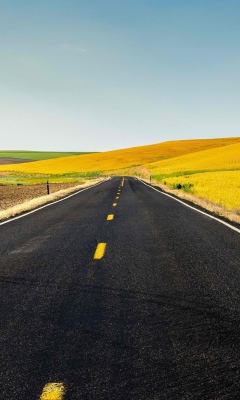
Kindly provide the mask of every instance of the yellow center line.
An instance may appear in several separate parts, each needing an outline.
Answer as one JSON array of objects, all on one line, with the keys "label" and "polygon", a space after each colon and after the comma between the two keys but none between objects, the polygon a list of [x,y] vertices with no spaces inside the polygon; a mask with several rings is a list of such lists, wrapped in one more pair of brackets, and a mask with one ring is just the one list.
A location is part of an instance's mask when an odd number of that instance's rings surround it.
[{"label": "yellow center line", "polygon": [[116,205],[117,207],[117,203],[113,203],[114,208]]},{"label": "yellow center line", "polygon": [[62,400],[65,393],[64,383],[49,383],[44,386],[43,391],[41,395],[40,400]]},{"label": "yellow center line", "polygon": [[101,259],[104,255],[106,247],[106,243],[99,243],[97,246],[94,256],[94,259]]},{"label": "yellow center line", "polygon": [[113,220],[114,216],[114,214],[110,214],[107,216],[107,220]]},{"label": "yellow center line", "polygon": [[117,200],[120,198],[117,196],[116,199]]}]

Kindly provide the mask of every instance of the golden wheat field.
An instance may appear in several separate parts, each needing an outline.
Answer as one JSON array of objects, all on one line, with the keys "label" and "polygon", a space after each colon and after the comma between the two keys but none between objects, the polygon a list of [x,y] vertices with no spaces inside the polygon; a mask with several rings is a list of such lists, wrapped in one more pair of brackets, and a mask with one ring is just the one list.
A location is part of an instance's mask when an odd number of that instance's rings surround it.
[{"label": "golden wheat field", "polygon": [[240,168],[240,143],[237,143],[226,146],[210,149],[205,150],[198,152],[192,153],[171,159],[171,163],[167,160],[163,160],[159,162],[155,162],[150,164],[143,165],[150,170],[152,174],[159,174],[166,175],[179,172],[190,171],[220,170],[225,170],[227,169],[232,170]]},{"label": "golden wheat field", "polygon": [[0,166],[0,171],[15,171],[29,173],[37,173],[60,174],[72,172],[109,171],[140,166],[144,164],[150,165],[154,162],[184,155],[202,150],[209,149],[209,150],[231,144],[240,143],[240,138],[223,138],[219,139],[210,139],[188,140],[163,142],[158,144],[131,148],[106,152],[67,157],[14,165]]},{"label": "golden wheat field", "polygon": [[169,162],[166,160],[145,165],[148,170],[161,181],[172,187],[189,192],[201,198],[221,206],[228,210],[240,213],[240,142],[222,147],[205,150],[173,158]]},{"label": "golden wheat field", "polygon": [[190,175],[185,175],[176,177],[166,178],[164,180],[167,184],[174,188],[180,187],[181,184],[182,189],[195,195],[203,199],[219,205],[240,215],[240,171],[217,171],[215,172],[208,172]]}]

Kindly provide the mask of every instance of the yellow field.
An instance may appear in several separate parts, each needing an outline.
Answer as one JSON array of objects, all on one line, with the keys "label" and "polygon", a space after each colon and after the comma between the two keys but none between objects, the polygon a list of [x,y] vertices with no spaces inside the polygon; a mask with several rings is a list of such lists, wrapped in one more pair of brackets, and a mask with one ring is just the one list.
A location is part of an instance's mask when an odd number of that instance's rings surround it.
[{"label": "yellow field", "polygon": [[227,146],[206,150],[185,155],[171,159],[144,165],[150,172],[150,173],[161,181],[174,188],[181,188],[185,191],[216,204],[223,206],[225,209],[235,211],[240,214],[240,143],[235,143]]},{"label": "yellow field", "polygon": [[164,180],[166,184],[175,187],[180,184],[183,187],[190,188],[190,192],[197,196],[201,198],[222,206],[228,210],[232,210],[239,214],[240,214],[240,170],[238,171],[225,171],[209,172],[191,175],[187,175],[169,178],[165,178]]},{"label": "yellow field", "polygon": [[144,167],[148,169],[153,174],[160,174],[165,175],[179,172],[190,171],[219,170],[225,170],[227,169],[232,170],[240,168],[240,143],[230,145],[213,149],[206,150],[189,154],[171,159],[171,161],[165,160],[149,164],[145,164]]},{"label": "yellow field", "polygon": [[29,163],[0,166],[0,171],[15,171],[27,173],[37,173],[60,174],[72,172],[110,171],[139,166],[147,164],[149,170],[156,172],[159,166],[151,164],[157,161],[169,163],[166,159],[177,157],[207,149],[210,151],[221,146],[228,146],[233,143],[240,143],[240,138],[225,138],[221,139],[204,139],[194,140],[172,141],[147,146],[143,146],[132,148],[101,153],[90,154],[60,158]]}]

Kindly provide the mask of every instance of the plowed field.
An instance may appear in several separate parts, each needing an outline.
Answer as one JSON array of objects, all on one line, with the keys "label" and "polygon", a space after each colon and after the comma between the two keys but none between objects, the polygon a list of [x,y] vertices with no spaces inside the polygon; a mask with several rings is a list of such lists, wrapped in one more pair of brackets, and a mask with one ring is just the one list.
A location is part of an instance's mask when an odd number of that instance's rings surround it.
[{"label": "plowed field", "polygon": [[23,163],[32,162],[32,160],[19,158],[0,157],[0,165],[14,164],[18,164]]},{"label": "plowed field", "polygon": [[[36,185],[20,186],[12,185],[0,185],[0,210],[6,210],[6,209],[16,205],[47,194],[47,189],[46,184],[38,184]],[[50,184],[50,193],[56,192],[62,189],[66,189],[72,187],[77,186],[81,183],[79,182],[75,183],[54,183]]]}]

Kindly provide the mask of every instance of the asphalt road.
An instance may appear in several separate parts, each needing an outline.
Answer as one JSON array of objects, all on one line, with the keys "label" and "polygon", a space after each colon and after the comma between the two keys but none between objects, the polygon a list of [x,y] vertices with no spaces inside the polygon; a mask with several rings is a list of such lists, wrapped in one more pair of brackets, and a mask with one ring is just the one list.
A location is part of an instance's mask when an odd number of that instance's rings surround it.
[{"label": "asphalt road", "polygon": [[[117,195],[122,178],[115,178],[62,201],[0,226],[0,400],[56,399],[118,400],[207,399],[240,399],[240,344],[239,331],[240,309],[240,233],[154,190],[133,178],[126,178]],[[55,387],[46,385],[56,383]]]}]

